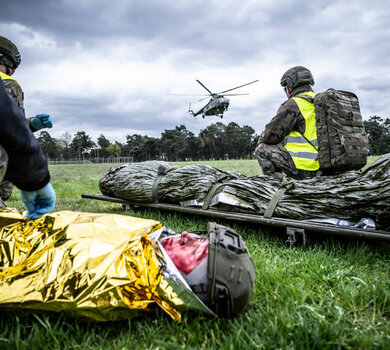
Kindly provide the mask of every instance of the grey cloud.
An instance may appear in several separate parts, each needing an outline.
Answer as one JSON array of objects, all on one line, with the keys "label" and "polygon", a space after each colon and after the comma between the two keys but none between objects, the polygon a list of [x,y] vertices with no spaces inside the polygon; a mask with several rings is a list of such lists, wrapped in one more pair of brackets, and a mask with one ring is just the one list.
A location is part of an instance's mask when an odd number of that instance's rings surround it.
[{"label": "grey cloud", "polygon": [[390,92],[390,77],[363,77],[365,78],[358,79],[358,82],[357,87],[361,90],[365,91],[382,92],[380,93],[386,92]]},{"label": "grey cloud", "polygon": [[[145,130],[145,128],[152,128],[157,130],[161,130],[171,128],[178,124],[174,121],[160,117],[162,111],[174,110],[170,104],[150,103],[148,102],[153,101],[153,97],[139,96],[138,99],[145,98],[148,108],[130,112],[120,110],[119,108],[115,108],[115,101],[107,97],[92,98],[75,96],[68,97],[56,96],[43,96],[45,111],[49,112],[52,116],[54,123],[60,122],[62,127],[67,128],[67,130],[75,130],[75,128],[83,127],[89,130],[96,129],[104,129],[113,127],[120,128],[123,132],[123,138],[126,134],[127,130]],[[138,97],[132,96],[133,100]],[[182,115],[186,116],[185,110]]]},{"label": "grey cloud", "polygon": [[137,37],[145,39],[150,39],[165,31],[171,31],[181,27],[192,18],[202,18],[204,12],[207,8],[207,1],[199,6],[189,4],[184,6],[172,1],[115,1],[109,2],[100,0],[94,1],[60,1],[37,0],[33,2],[27,2],[23,0],[5,0],[2,4],[0,19],[9,23],[16,22],[22,23],[27,26],[34,27],[45,33],[49,33],[58,39],[69,39],[73,41],[75,36],[87,46],[89,42],[95,44],[97,39],[101,42],[108,38],[120,38]]},{"label": "grey cloud", "polygon": [[304,15],[310,10],[310,6],[305,6],[297,12],[296,7],[290,4],[284,6],[274,5],[259,11],[264,18],[264,22],[256,22],[256,13],[250,12],[251,8],[239,16],[236,10],[241,8],[233,3],[226,2],[225,6],[218,8],[208,1],[201,1],[182,3],[170,1],[115,1],[111,3],[104,1],[77,2],[65,1],[45,1],[41,0],[30,2],[15,0],[6,0],[2,6],[1,19],[10,23],[15,22],[34,28],[53,37],[62,46],[72,45],[76,39],[84,46],[93,50],[97,47],[108,49],[117,42],[134,39],[155,40],[160,50],[153,52],[157,56],[173,47],[188,48],[196,58],[199,55],[211,64],[221,62],[231,62],[235,59],[250,60],[260,48],[269,48],[268,39],[278,38],[272,44],[290,40],[283,37],[283,30],[288,34],[288,27],[291,21]]},{"label": "grey cloud", "polygon": [[[114,47],[136,47],[139,52],[131,54],[139,61],[152,63],[160,57],[170,55],[169,60],[180,71],[190,71],[202,81],[197,71],[202,71],[206,79],[210,79],[210,87],[214,86],[214,77],[208,75],[207,67],[223,70],[240,69],[258,79],[257,72],[248,72],[248,65],[257,66],[264,71],[273,68],[273,64],[287,68],[299,64],[308,65],[315,75],[315,91],[322,91],[329,87],[352,90],[358,94],[367,110],[386,113],[386,106],[381,102],[386,100],[389,90],[387,64],[390,58],[390,47],[387,43],[390,35],[388,23],[390,19],[389,10],[379,1],[366,2],[362,0],[351,3],[335,0],[281,2],[228,1],[198,0],[194,1],[144,0],[129,1],[121,0],[104,1],[68,0],[2,0],[0,16],[0,23],[18,23],[33,31],[47,36],[57,44],[52,50],[24,47],[22,53],[24,64],[33,65],[44,58],[48,66],[53,67],[64,58],[70,60],[77,42],[88,52],[112,59],[115,66],[115,57],[110,56]],[[189,99],[172,101],[150,94],[130,96],[134,100],[144,100],[147,107],[136,111],[128,112],[117,110],[113,113],[116,97],[112,91],[108,91],[106,96],[71,96],[29,95],[37,104],[44,105],[55,114],[62,128],[73,128],[78,123],[105,133],[103,129],[131,130],[145,130],[154,135],[180,124],[186,124],[190,130],[196,132],[218,119],[190,119],[186,113]],[[270,93],[253,108],[238,107],[233,100],[223,122],[237,121],[254,127],[258,133],[273,116],[284,97],[274,95]],[[203,91],[194,81],[193,92]],[[179,85],[183,83],[180,76],[174,76]],[[267,92],[268,88],[265,84],[259,88]],[[47,73],[39,71],[37,75]],[[265,63],[272,66],[261,66]]]}]

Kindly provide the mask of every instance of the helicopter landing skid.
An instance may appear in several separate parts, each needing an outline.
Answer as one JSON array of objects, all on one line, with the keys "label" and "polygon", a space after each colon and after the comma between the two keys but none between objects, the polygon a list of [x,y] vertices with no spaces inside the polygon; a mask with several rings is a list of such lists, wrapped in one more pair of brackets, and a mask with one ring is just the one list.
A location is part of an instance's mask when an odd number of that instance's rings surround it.
[{"label": "helicopter landing skid", "polygon": [[[223,119],[223,114],[218,114],[220,115],[215,115],[218,117],[222,119]],[[205,118],[207,116],[203,114],[202,113],[202,118]]]}]

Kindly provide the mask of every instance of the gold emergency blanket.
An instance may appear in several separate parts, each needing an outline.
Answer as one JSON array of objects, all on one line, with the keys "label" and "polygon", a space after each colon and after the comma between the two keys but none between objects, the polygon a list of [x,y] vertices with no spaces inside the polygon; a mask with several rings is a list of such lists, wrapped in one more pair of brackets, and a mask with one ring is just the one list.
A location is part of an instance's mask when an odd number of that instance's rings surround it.
[{"label": "gold emergency blanket", "polygon": [[149,239],[148,235],[163,226],[157,221],[121,215],[84,213],[67,211],[54,213],[33,221],[28,221],[15,209],[0,209],[0,307],[13,308],[22,308],[60,312],[64,311],[76,316],[84,316],[99,321],[108,321],[134,317],[146,310],[153,310],[158,305],[173,318],[180,322],[183,303],[161,274],[165,262],[157,245]]}]

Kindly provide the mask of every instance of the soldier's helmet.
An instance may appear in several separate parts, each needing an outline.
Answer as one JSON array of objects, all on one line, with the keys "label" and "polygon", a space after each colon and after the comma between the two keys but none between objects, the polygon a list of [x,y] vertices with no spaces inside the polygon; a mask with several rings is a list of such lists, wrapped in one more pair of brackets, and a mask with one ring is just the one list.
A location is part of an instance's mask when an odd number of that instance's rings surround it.
[{"label": "soldier's helmet", "polygon": [[16,69],[19,65],[21,62],[21,56],[16,46],[11,41],[6,38],[2,36],[0,36],[0,62],[4,64],[8,69]]},{"label": "soldier's helmet", "polygon": [[281,79],[280,84],[284,87],[288,86],[290,89],[294,89],[298,86],[303,85],[314,85],[314,79],[309,69],[306,68],[302,66],[295,66],[286,71],[283,75]]},{"label": "soldier's helmet", "polygon": [[255,275],[255,270],[253,262],[249,253],[240,235],[230,228],[214,223],[209,222],[208,227],[209,239],[207,277],[208,282],[207,291],[207,299],[206,304],[211,309],[220,317],[224,317],[231,318],[241,312],[248,302],[253,290]]}]

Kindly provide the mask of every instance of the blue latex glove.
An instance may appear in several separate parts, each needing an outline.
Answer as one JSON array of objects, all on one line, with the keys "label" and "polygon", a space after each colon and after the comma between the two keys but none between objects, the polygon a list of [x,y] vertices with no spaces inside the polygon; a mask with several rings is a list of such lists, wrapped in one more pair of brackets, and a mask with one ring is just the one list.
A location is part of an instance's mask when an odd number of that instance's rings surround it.
[{"label": "blue latex glove", "polygon": [[53,124],[51,118],[50,120],[50,115],[43,113],[42,114],[38,114],[33,118],[31,119],[31,123],[34,128],[34,129],[39,130],[45,128],[52,128]]},{"label": "blue latex glove", "polygon": [[56,200],[56,195],[52,185],[49,183],[41,189],[36,191],[31,192],[20,190],[20,198],[27,210],[27,217],[32,220],[34,220],[49,212],[54,208]]}]

